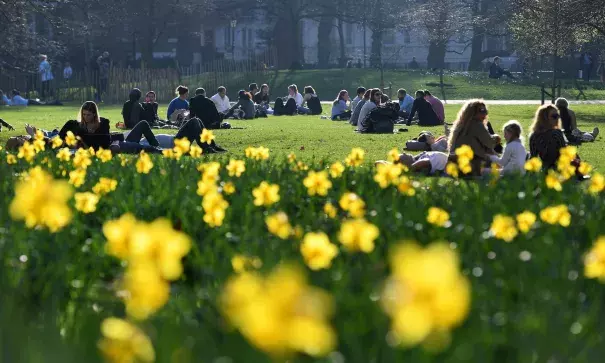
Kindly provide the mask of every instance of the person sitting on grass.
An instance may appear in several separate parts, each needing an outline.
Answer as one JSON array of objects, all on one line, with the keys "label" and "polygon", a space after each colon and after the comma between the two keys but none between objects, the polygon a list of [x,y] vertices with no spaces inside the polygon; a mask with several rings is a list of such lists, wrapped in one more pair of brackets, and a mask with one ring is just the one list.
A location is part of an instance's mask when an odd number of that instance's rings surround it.
[{"label": "person sitting on grass", "polygon": [[336,120],[349,120],[351,116],[351,112],[348,108],[347,104],[349,101],[349,93],[345,90],[341,90],[337,96],[337,97],[333,103],[331,120],[335,121]]},{"label": "person sitting on grass", "polygon": [[304,107],[304,100],[303,96],[299,93],[297,85],[293,84],[288,87],[288,100],[292,99],[295,101],[297,112],[300,114],[309,114],[310,112],[309,108]]},{"label": "person sitting on grass", "polygon": [[403,118],[406,119],[411,112],[413,106],[414,100],[414,98],[409,95],[405,89],[399,89],[397,94],[400,106],[399,116]]},{"label": "person sitting on grass", "polygon": [[359,114],[357,129],[358,131],[367,126],[367,119],[372,110],[376,108],[381,105],[382,93],[380,89],[376,88],[370,90],[370,97],[368,101],[363,106]]},{"label": "person sitting on grass", "polygon": [[[110,150],[114,153],[124,152],[125,153],[137,153],[144,149],[154,152],[159,152],[161,148],[166,149],[170,149],[174,147],[174,140],[177,139],[187,138],[192,144],[196,143],[203,149],[204,153],[210,154],[220,152],[226,152],[226,150],[216,144],[214,140],[209,144],[205,143],[201,141],[201,135],[205,126],[199,118],[192,118],[187,121],[179,130],[176,135],[168,135],[166,134],[154,135],[148,122],[144,121],[139,122],[133,129],[125,134],[125,141],[112,143]],[[150,149],[145,147],[152,147]]]},{"label": "person sitting on grass", "polygon": [[259,91],[259,89],[257,83],[251,83],[249,86],[249,91],[247,91],[251,94],[252,98],[253,100],[254,98],[254,97]]},{"label": "person sitting on grass", "polygon": [[323,111],[321,103],[313,87],[311,86],[306,86],[304,89],[303,105],[306,103],[310,115],[320,115]]},{"label": "person sitting on grass", "polygon": [[431,104],[425,99],[425,92],[420,90],[416,92],[416,98],[413,104],[412,109],[408,117],[407,125],[410,126],[415,115],[418,114],[418,126],[433,126],[440,125],[441,123]]},{"label": "person sitting on grass", "polygon": [[219,113],[214,102],[206,97],[206,93],[204,88],[198,88],[195,92],[195,96],[190,101],[189,109],[191,118],[199,118],[207,129],[219,129],[222,121],[223,121],[223,115]]},{"label": "person sitting on grass", "polygon": [[142,102],[142,106],[144,110],[144,114],[141,118],[148,121],[153,128],[153,126],[164,127],[168,122],[163,120],[159,118],[158,111],[159,105],[157,102],[157,97],[155,91],[149,91],[145,96],[144,104]]},{"label": "person sitting on grass", "polygon": [[426,90],[424,91],[425,97],[425,98],[431,105],[437,116],[437,118],[442,124],[445,120],[445,111],[443,103],[441,100],[431,94],[430,91]]},{"label": "person sitting on grass", "polygon": [[256,93],[254,96],[254,102],[259,105],[261,105],[268,106],[270,102],[269,93],[269,87],[266,83],[261,86],[260,92]]},{"label": "person sitting on grass", "polygon": [[44,103],[38,101],[33,99],[26,99],[21,96],[19,91],[17,89],[13,89],[11,93],[12,95],[10,105],[15,106],[23,106],[40,105],[44,105]]},{"label": "person sitting on grass", "polygon": [[227,91],[225,87],[221,86],[217,88],[217,93],[210,98],[215,104],[217,109],[219,113],[224,114],[226,114],[229,110],[231,108],[230,101],[229,97],[226,95]]},{"label": "person sitting on grass", "polygon": [[226,118],[232,117],[240,119],[254,119],[256,114],[255,109],[254,103],[252,100],[252,95],[244,90],[240,90],[238,93],[238,102],[233,106],[230,109],[227,113]]},{"label": "person sitting on grass", "polygon": [[356,96],[351,102],[351,110],[354,111],[358,103],[363,99],[366,92],[366,88],[362,87],[357,88],[357,92]]},{"label": "person sitting on grass", "polygon": [[142,120],[146,120],[145,116],[146,112],[141,103],[139,102],[142,95],[142,93],[139,88],[135,88],[129,92],[129,100],[124,103],[122,111],[122,115],[125,127],[126,129],[131,129]]},{"label": "person sitting on grass", "polygon": [[577,122],[575,113],[569,107],[568,101],[564,98],[558,98],[555,102],[556,107],[558,108],[562,123],[562,129],[568,141],[573,144],[577,144],[583,142],[594,142],[599,133],[599,128],[595,127],[592,133],[580,131],[577,127]]},{"label": "person sitting on grass", "polygon": [[189,94],[189,90],[187,87],[180,85],[182,86],[178,86],[175,92],[178,96],[172,100],[169,104],[167,112],[167,119],[170,120],[174,113],[181,110],[186,110],[189,108],[189,104],[187,100]]},{"label": "person sitting on grass", "polygon": [[527,152],[524,146],[521,138],[522,128],[518,121],[514,120],[511,120],[504,125],[503,129],[504,137],[506,141],[506,145],[502,157],[498,157],[497,155],[490,155],[490,159],[492,163],[495,163],[502,167],[501,174],[506,175],[517,173],[522,175],[525,174],[525,163],[527,159]]},{"label": "person sitting on grass", "polygon": [[75,136],[80,138],[80,142],[78,146],[83,147],[93,147],[94,149],[103,148],[107,149],[111,145],[110,125],[109,120],[100,116],[98,108],[95,102],[91,101],[87,101],[82,106],[78,115],[78,120],[71,120],[66,123],[59,132],[59,137],[65,141],[68,131],[71,131]]},{"label": "person sitting on grass", "polygon": [[515,78],[510,72],[500,67],[500,57],[495,56],[497,57],[494,57],[493,62],[490,66],[489,71],[489,78],[495,79],[499,79],[504,75],[514,80]]},{"label": "person sitting on grass", "polygon": [[[415,156],[408,153],[402,153],[394,163],[395,164],[403,164],[412,172],[420,172],[432,175],[440,174],[444,172],[449,159],[448,154],[442,152],[429,151],[423,152]],[[384,164],[392,164],[384,160],[380,160],[375,163],[375,165]]]},{"label": "person sitting on grass", "polygon": [[568,145],[568,142],[561,128],[561,121],[558,109],[553,105],[542,105],[536,112],[531,128],[531,133],[529,138],[530,154],[531,157],[539,157],[542,161],[544,169],[554,168],[560,156],[560,149]]},{"label": "person sitting on grass", "polygon": [[356,126],[358,125],[359,119],[360,114],[363,107],[370,99],[371,93],[371,89],[367,89],[363,97],[357,104],[353,111],[351,118],[349,122],[351,125]]},{"label": "person sitting on grass", "polygon": [[472,150],[474,154],[474,166],[475,172],[479,172],[483,167],[483,163],[490,161],[489,156],[494,154],[494,147],[500,143],[500,137],[497,135],[490,135],[485,125],[487,121],[488,111],[484,102],[478,99],[466,102],[462,107],[453,125],[448,143],[448,148],[451,154],[455,154],[456,149],[464,145],[468,145]]}]

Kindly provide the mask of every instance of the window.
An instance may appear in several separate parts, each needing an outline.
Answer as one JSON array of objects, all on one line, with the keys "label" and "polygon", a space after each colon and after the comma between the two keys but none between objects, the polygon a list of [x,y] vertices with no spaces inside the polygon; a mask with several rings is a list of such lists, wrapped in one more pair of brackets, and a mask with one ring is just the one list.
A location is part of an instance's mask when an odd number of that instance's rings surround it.
[{"label": "window", "polygon": [[406,30],[403,32],[404,40],[404,44],[410,44],[411,42],[410,32]]}]

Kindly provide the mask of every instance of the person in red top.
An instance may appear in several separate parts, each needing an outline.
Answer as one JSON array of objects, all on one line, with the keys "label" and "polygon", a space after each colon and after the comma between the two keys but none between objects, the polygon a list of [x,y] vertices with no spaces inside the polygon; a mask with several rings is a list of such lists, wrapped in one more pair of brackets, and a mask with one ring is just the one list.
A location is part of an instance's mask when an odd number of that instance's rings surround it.
[{"label": "person in red top", "polygon": [[431,105],[437,116],[438,119],[442,124],[445,120],[445,113],[444,106],[441,100],[434,96],[427,90],[424,91],[425,97],[425,98]]}]

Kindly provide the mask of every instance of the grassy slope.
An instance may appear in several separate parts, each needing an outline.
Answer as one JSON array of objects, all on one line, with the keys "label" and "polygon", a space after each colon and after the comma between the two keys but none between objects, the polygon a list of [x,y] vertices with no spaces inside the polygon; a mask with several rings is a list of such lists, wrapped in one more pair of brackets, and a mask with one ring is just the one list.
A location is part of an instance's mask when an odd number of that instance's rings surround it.
[{"label": "grassy slope", "polygon": [[[258,79],[258,74],[243,75],[238,74],[231,78],[227,77],[222,81],[227,88],[230,94],[235,94],[237,90],[252,82],[270,84],[272,96],[277,97],[287,94],[287,87],[291,84],[297,84],[301,90],[305,85],[311,85],[318,91],[321,100],[333,100],[340,90],[345,89],[353,93],[358,86],[373,87],[380,87],[380,74],[379,70],[357,69],[333,69],[325,70],[281,71],[267,74],[267,79]],[[444,83],[451,86],[446,89],[446,99],[466,99],[480,96],[486,99],[514,100],[523,99],[540,100],[540,83],[551,84],[547,75],[540,79],[532,80],[530,84],[521,81],[495,80],[487,78],[487,74],[482,72],[458,72],[445,74]],[[394,95],[398,88],[405,88],[410,92],[420,89],[430,89],[441,98],[442,96],[437,86],[439,82],[439,74],[420,71],[415,72],[395,70],[389,70],[384,73],[385,88],[391,81]],[[590,89],[585,91],[588,100],[605,99],[605,91],[599,83],[593,82]],[[200,86],[207,87],[213,83],[213,75],[207,77],[187,78],[183,80],[188,86],[195,88]],[[571,81],[565,81],[563,85],[562,96],[575,100],[578,93]]]},{"label": "grassy slope", "polygon": [[[418,134],[421,128],[417,126],[410,127],[409,132],[390,135],[363,135],[354,133],[348,123],[323,120],[314,116],[298,116],[296,117],[272,117],[250,121],[233,121],[233,125],[244,129],[215,131],[220,144],[232,151],[233,155],[242,155],[245,147],[262,145],[270,148],[275,153],[286,155],[292,151],[300,158],[307,160],[320,159],[338,160],[343,158],[352,147],[358,146],[368,151],[367,160],[374,160],[384,158],[387,151],[394,147],[402,148],[406,140]],[[18,131],[8,132],[4,131],[0,135],[0,144],[3,145],[8,137],[23,134],[23,125],[28,123],[49,129],[60,126],[67,120],[75,117],[77,107],[44,107],[21,109],[12,109],[2,112],[0,116],[16,127]],[[495,129],[500,130],[503,123],[510,119],[518,119],[525,127],[526,132],[535,111],[535,106],[490,106],[490,117]],[[579,105],[574,107],[578,117],[580,130],[590,130],[597,125],[603,129],[605,106],[600,105]],[[585,144],[580,147],[580,155],[600,169],[605,169],[605,161],[599,153],[603,151],[602,136],[596,142]],[[112,127],[120,117],[120,107],[102,107],[102,115],[112,120]],[[447,105],[446,116],[449,121],[453,120],[460,107],[455,105]],[[443,134],[443,127],[435,127],[431,130],[438,135]],[[156,133],[165,133],[157,129]],[[160,114],[166,112],[161,108]]]}]

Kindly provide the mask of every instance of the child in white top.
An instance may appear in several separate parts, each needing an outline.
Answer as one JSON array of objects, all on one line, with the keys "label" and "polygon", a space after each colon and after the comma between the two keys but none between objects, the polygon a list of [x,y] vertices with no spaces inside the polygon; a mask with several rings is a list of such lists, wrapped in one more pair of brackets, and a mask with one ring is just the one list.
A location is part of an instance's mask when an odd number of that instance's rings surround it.
[{"label": "child in white top", "polygon": [[527,157],[527,152],[521,140],[522,129],[518,121],[514,120],[511,120],[504,125],[503,129],[505,138],[507,143],[503,154],[501,158],[496,155],[490,156],[491,161],[502,167],[501,174],[505,175],[517,173],[521,174],[525,174],[525,168],[524,168]]}]

